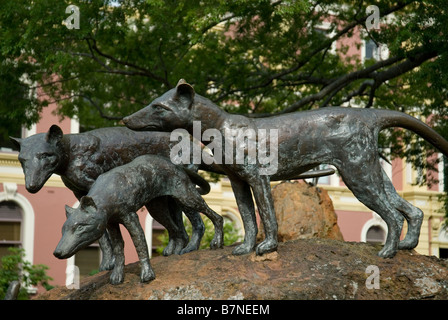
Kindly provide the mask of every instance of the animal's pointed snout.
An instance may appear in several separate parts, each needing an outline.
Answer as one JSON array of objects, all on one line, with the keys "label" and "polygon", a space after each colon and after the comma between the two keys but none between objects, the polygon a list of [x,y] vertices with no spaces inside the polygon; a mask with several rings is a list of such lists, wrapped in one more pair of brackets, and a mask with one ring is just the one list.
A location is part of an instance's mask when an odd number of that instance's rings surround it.
[{"label": "animal's pointed snout", "polygon": [[127,116],[122,119],[122,120],[125,125],[127,125],[129,121],[129,116]]},{"label": "animal's pointed snout", "polygon": [[122,119],[124,125],[130,129],[138,131],[143,131],[145,130],[147,125],[146,120],[146,118],[138,110],[138,112],[131,115],[127,116]]},{"label": "animal's pointed snout", "polygon": [[139,119],[134,116],[130,115],[123,118],[122,120],[125,126],[133,130],[138,130],[140,127],[141,126],[137,123],[140,121],[135,121]]},{"label": "animal's pointed snout", "polygon": [[33,193],[37,193],[35,192],[39,191],[39,189],[38,185],[34,183],[26,183],[26,188],[28,192]]},{"label": "animal's pointed snout", "polygon": [[56,247],[53,253],[54,256],[59,259],[65,259],[66,257],[65,253],[64,255],[64,250],[62,244],[61,246],[61,241]]},{"label": "animal's pointed snout", "polygon": [[53,253],[54,256],[58,258],[61,258],[62,257],[62,253],[60,249],[58,248],[57,247]]}]

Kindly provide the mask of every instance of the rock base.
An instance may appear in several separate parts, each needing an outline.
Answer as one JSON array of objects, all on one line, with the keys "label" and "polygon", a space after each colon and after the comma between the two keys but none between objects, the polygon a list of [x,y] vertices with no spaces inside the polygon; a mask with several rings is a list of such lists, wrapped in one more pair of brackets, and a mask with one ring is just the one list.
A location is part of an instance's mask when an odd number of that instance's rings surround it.
[{"label": "rock base", "polygon": [[[278,226],[278,240],[280,242],[298,239],[323,238],[342,240],[344,239],[337,223],[337,216],[334,209],[333,203],[326,190],[318,187],[312,186],[303,181],[296,181],[292,182],[283,182],[277,185],[272,188],[272,195]],[[264,239],[263,228],[260,226],[258,238],[260,241]]]},{"label": "rock base", "polygon": [[126,266],[124,283],[116,285],[109,284],[109,272],[103,272],[85,279],[81,283],[80,289],[71,290],[61,286],[39,295],[34,299],[47,300],[138,300],[171,299],[186,300],[223,299],[281,300],[286,299],[353,300],[378,299],[448,299],[448,264],[445,260],[418,254],[414,251],[400,251],[393,259],[383,259],[376,255],[382,246],[363,243],[357,243],[326,239],[306,239],[283,242],[279,244],[278,252],[263,259],[251,254],[236,257],[231,254],[233,246],[215,250],[202,250],[179,256],[156,257],[150,261],[156,274],[156,279],[149,283],[142,284],[139,280],[140,267],[138,262]]}]

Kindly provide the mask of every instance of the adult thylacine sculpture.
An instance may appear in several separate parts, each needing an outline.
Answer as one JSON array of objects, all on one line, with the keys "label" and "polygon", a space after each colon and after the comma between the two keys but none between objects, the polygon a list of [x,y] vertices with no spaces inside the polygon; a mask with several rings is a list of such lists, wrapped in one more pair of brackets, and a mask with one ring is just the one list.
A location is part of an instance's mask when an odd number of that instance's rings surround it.
[{"label": "adult thylacine sculpture", "polygon": [[[33,194],[39,191],[52,174],[59,174],[64,183],[75,195],[78,200],[87,193],[99,175],[116,167],[130,162],[138,156],[146,154],[156,154],[170,158],[170,149],[174,143],[170,141],[170,134],[162,132],[145,132],[137,133],[125,127],[115,127],[98,129],[79,134],[64,134],[58,125],[52,125],[47,133],[39,133],[23,139],[10,138],[18,145],[20,152],[18,157],[24,170],[26,189]],[[182,221],[182,211],[174,202],[164,197],[152,201],[148,207],[150,214],[168,230],[170,241],[164,251],[165,255],[184,253],[198,249],[205,229],[204,225],[199,213],[189,213],[188,217],[192,223],[193,231],[190,243]],[[110,246],[106,235],[100,239],[100,245],[103,255],[100,270],[110,270],[113,266],[113,259]],[[190,165],[190,169],[194,171],[198,169],[198,165]],[[204,188],[204,193],[209,191]]]},{"label": "adult thylacine sculpture", "polygon": [[[334,165],[338,170],[345,184],[361,202],[381,216],[388,226],[388,234],[384,246],[378,254],[383,257],[393,257],[399,249],[411,249],[417,245],[423,216],[423,212],[400,197],[380,165],[378,150],[378,135],[381,130],[391,127],[400,127],[408,129],[422,136],[446,155],[448,155],[448,142],[423,122],[403,113],[389,110],[367,109],[333,107],[256,119],[234,114],[226,113],[208,99],[196,94],[193,88],[182,79],[177,86],[153,101],[146,107],[123,119],[126,126],[134,130],[147,130],[170,131],[181,127],[192,133],[193,121],[200,121],[202,131],[212,128],[220,131],[225,140],[225,132],[232,129],[278,129],[278,171],[270,176],[260,175],[259,166],[235,163],[221,165],[231,181],[245,229],[245,238],[243,243],[233,251],[237,254],[248,253],[255,248],[257,229],[254,207],[250,192],[251,188],[265,229],[266,239],[256,247],[257,254],[262,254],[277,249],[277,226],[270,189],[270,180],[288,179],[323,163]],[[403,215],[408,223],[408,231],[404,240],[400,242],[399,238],[403,222]]]},{"label": "adult thylacine sculpture", "polygon": [[223,218],[212,210],[205,202],[194,184],[203,185],[208,184],[203,178],[194,172],[172,163],[170,159],[156,155],[142,155],[128,163],[110,170],[100,175],[92,185],[87,195],[80,198],[80,206],[75,209],[66,206],[67,221],[63,224],[62,237],[53,254],[60,259],[68,258],[101,237],[107,229],[110,236],[116,263],[110,276],[110,282],[115,285],[124,281],[124,245],[120,230],[119,224],[123,224],[129,232],[136,248],[141,266],[141,281],[146,282],[156,278],[151,266],[145,236],[136,213],[143,205],[149,207],[151,200],[161,197],[169,197],[174,199],[184,212],[202,212],[213,222],[215,229],[215,235],[210,245],[211,249],[221,248],[223,244]]}]

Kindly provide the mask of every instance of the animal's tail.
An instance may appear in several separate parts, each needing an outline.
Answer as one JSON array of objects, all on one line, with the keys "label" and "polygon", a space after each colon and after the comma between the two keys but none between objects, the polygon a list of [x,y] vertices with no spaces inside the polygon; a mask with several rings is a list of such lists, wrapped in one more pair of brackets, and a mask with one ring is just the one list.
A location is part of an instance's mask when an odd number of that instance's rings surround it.
[{"label": "animal's tail", "polygon": [[382,110],[374,109],[378,117],[378,122],[380,125],[379,130],[392,127],[399,127],[407,129],[412,131],[420,136],[430,143],[446,156],[448,156],[448,141],[443,138],[440,134],[423,122],[411,116],[401,112],[389,110]]},{"label": "animal's tail", "polygon": [[199,188],[198,187],[198,191],[201,195],[205,195],[209,193],[211,188],[210,187],[209,183],[201,176],[197,173],[189,169],[185,168],[183,168],[193,183],[197,185]]}]

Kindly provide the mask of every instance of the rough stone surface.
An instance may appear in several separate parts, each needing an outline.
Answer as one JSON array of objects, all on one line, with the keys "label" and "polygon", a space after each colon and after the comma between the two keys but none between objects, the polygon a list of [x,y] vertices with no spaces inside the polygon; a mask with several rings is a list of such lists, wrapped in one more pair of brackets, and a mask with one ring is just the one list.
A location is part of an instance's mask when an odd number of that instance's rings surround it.
[{"label": "rough stone surface", "polygon": [[[296,181],[294,182],[283,182],[277,185],[272,188],[272,194],[278,225],[278,238],[279,242],[297,239],[324,238],[343,240],[343,237],[337,224],[337,216],[334,209],[333,204],[326,190],[311,185],[302,181]],[[259,235],[260,240],[264,238],[262,228],[260,228]]]},{"label": "rough stone surface", "polygon": [[[384,259],[377,256],[380,245],[314,238],[283,242],[279,244],[278,252],[262,257],[256,257],[252,254],[241,256],[231,255],[232,246],[216,250],[201,250],[183,255],[163,256],[152,258],[151,263],[156,274],[156,279],[150,283],[140,284],[139,273],[139,262],[126,265],[124,283],[117,285],[109,284],[109,272],[102,272],[83,280],[79,290],[70,290],[64,287],[58,287],[39,295],[35,299],[73,299],[112,300],[116,299],[137,300],[160,299],[257,299],[275,300],[282,299],[312,299],[331,300],[336,299],[353,300],[378,299],[448,299],[448,262],[442,259],[418,254],[414,251],[400,251],[393,259]],[[379,277],[379,288],[375,289],[375,276]]]}]

